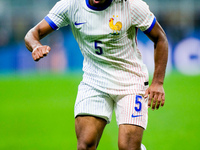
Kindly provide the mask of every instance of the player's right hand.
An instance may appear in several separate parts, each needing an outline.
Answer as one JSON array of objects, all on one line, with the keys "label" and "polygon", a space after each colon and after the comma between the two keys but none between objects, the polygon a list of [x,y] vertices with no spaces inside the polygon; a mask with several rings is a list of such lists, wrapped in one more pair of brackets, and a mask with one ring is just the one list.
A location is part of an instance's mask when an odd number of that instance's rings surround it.
[{"label": "player's right hand", "polygon": [[32,54],[32,58],[33,56],[34,61],[38,61],[49,53],[51,49],[49,46],[43,45],[45,46],[37,46],[37,47],[33,49]]}]

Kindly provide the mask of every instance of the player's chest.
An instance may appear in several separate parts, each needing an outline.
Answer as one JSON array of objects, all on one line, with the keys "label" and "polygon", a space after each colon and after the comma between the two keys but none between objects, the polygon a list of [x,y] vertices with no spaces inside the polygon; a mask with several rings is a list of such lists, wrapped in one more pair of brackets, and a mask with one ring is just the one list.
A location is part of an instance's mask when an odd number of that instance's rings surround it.
[{"label": "player's chest", "polygon": [[94,11],[85,11],[87,10],[76,11],[71,19],[71,22],[72,28],[74,31],[79,33],[84,38],[88,38],[88,37],[92,38],[94,35],[95,37],[97,36],[101,37],[108,36],[108,37],[117,36],[123,35],[128,29],[131,25],[131,22],[129,13],[125,10],[120,10],[116,11],[115,9],[109,9],[109,11],[103,11],[95,13]]}]

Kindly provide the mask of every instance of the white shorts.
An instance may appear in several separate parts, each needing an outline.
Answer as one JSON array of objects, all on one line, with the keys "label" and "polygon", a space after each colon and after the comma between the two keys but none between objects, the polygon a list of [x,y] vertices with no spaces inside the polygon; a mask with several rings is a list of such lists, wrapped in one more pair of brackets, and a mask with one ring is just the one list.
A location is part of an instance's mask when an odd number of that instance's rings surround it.
[{"label": "white shorts", "polygon": [[117,123],[118,125],[123,124],[131,124],[143,127],[145,130],[147,126],[148,114],[148,100],[143,97],[144,96],[144,92],[140,92],[134,93],[131,95],[111,95],[98,90],[82,82],[81,82],[78,89],[78,92],[75,105],[75,117],[79,116],[80,115],[88,115],[98,117],[104,119],[109,123],[110,123],[112,117],[112,113],[114,109],[115,111]]}]

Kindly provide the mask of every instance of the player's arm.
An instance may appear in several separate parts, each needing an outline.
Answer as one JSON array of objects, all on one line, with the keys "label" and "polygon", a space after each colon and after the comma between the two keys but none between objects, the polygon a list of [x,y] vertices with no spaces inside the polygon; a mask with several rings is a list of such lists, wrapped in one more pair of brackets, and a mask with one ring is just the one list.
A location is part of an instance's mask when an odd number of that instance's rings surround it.
[{"label": "player's arm", "polygon": [[156,22],[153,28],[150,33],[147,34],[147,35],[154,43],[154,58],[155,68],[152,83],[148,89],[146,90],[145,97],[148,97],[149,94],[149,98],[148,105],[150,108],[151,106],[154,111],[155,107],[157,109],[161,106],[159,105],[163,106],[165,101],[165,94],[164,90],[163,85],[165,74],[166,67],[168,58],[168,41],[166,35],[164,31],[157,21]]},{"label": "player's arm", "polygon": [[40,40],[50,33],[54,31],[48,23],[44,20],[41,21],[41,22],[36,25],[36,26],[29,30],[24,39],[25,40],[25,44],[27,48],[31,53],[32,51],[32,56],[35,61],[37,61],[41,58],[42,58],[48,54],[51,49],[49,46],[43,45],[40,42]]}]

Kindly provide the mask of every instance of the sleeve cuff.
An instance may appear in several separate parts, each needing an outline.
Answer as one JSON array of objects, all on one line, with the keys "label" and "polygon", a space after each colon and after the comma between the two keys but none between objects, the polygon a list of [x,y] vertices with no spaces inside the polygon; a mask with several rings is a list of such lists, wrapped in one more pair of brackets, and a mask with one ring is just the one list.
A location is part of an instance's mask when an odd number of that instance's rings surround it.
[{"label": "sleeve cuff", "polygon": [[154,19],[150,27],[145,31],[143,32],[146,34],[150,33],[154,26],[156,22],[156,18],[154,16]]},{"label": "sleeve cuff", "polygon": [[57,30],[58,28],[58,26],[47,16],[44,18],[51,27],[53,30]]}]

